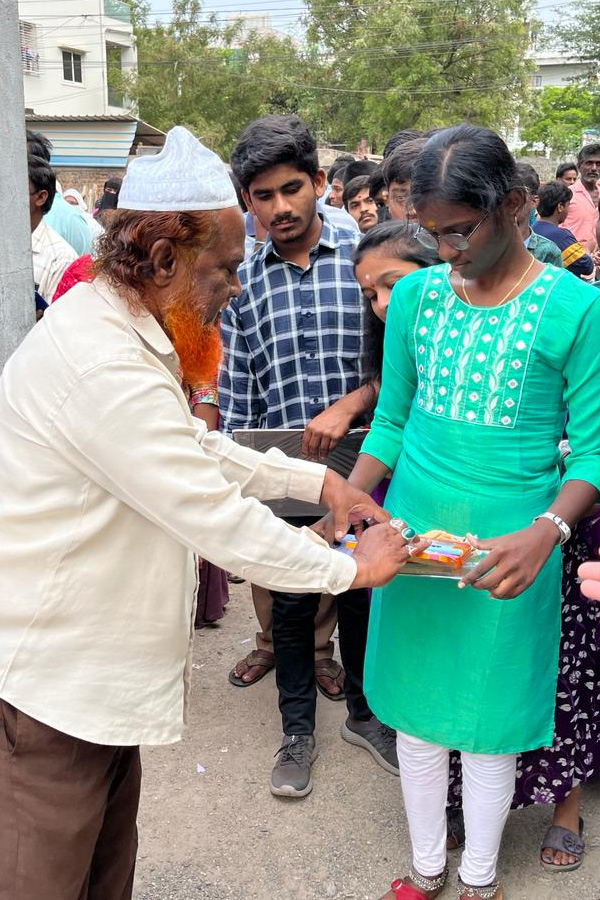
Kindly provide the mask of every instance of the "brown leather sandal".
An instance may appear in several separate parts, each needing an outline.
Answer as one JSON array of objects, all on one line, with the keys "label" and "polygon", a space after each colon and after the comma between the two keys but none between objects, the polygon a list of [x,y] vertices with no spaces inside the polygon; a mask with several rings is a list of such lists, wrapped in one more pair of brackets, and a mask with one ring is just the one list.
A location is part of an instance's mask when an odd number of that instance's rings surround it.
[{"label": "brown leather sandal", "polygon": [[[322,695],[333,701],[345,700],[345,695],[344,688],[345,672],[339,663],[332,659],[328,658],[315,661],[315,676],[317,688]],[[328,690],[325,681],[331,681],[340,688],[340,693],[333,693]]]},{"label": "brown leather sandal", "polygon": [[[274,654],[269,651],[258,649],[248,654],[244,659],[239,661],[236,665],[229,673],[228,677],[231,684],[240,687],[248,687],[260,681],[275,666]],[[236,669],[246,666],[241,675],[245,674],[253,667],[259,668],[258,674],[251,681],[245,681],[241,676],[236,673]]]}]

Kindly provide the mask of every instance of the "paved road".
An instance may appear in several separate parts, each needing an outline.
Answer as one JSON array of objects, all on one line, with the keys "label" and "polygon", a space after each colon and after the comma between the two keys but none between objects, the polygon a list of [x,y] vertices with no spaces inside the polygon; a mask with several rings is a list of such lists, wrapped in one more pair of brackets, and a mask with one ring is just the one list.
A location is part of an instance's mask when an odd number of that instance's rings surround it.
[{"label": "paved road", "polygon": [[[318,698],[317,737],[321,755],[314,766],[314,793],[299,801],[272,798],[268,788],[270,772],[281,735],[273,672],[253,688],[241,689],[230,686],[226,674],[236,660],[251,649],[255,625],[247,585],[233,588],[228,613],[220,626],[197,633],[192,704],[188,732],[180,745],[144,750],[144,784],[140,816],[140,846],[135,900],[377,900],[387,889],[392,878],[405,872],[409,862],[409,844],[398,780],[377,767],[368,754],[343,742],[338,735],[346,705]],[[600,784],[586,789],[584,805],[588,851],[583,868],[571,875],[551,876],[536,863],[539,842],[552,817],[549,809],[536,808],[510,814],[499,864],[507,900],[600,900]],[[453,884],[448,886],[442,897],[454,897]],[[452,874],[459,860],[451,858]]]}]

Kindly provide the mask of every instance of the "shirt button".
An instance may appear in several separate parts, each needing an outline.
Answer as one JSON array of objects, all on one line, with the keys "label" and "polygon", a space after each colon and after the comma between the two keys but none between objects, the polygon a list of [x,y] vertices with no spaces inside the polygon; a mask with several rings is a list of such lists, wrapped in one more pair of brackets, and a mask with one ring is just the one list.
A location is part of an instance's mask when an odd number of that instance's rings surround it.
[{"label": "shirt button", "polygon": [[311,317],[312,315],[313,314],[309,311],[308,310],[305,314],[306,317]]},{"label": "shirt button", "polygon": [[312,402],[316,404],[317,403],[319,402],[319,398],[317,397],[313,398],[312,397]]},{"label": "shirt button", "polygon": [[311,359],[315,357],[316,354],[313,352],[309,353],[309,355]]}]

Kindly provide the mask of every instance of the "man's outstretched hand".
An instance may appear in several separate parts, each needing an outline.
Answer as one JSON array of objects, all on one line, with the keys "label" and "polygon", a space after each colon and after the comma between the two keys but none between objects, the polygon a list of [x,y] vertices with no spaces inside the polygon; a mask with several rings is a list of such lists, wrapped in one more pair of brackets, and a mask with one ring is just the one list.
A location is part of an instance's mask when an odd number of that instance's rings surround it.
[{"label": "man's outstretched hand", "polygon": [[408,542],[397,530],[386,523],[367,528],[360,537],[353,556],[357,566],[357,574],[351,588],[376,587],[385,585],[395,577],[412,556],[425,550],[430,542],[417,536]]},{"label": "man's outstretched hand", "polygon": [[328,469],[325,478],[320,499],[321,504],[330,510],[330,515],[321,520],[313,526],[315,531],[328,539],[332,530],[328,526],[332,523],[335,540],[341,540],[352,525],[357,536],[362,532],[364,520],[370,523],[387,523],[391,517],[389,513],[383,509],[367,494],[351,485],[343,478],[332,470]]}]

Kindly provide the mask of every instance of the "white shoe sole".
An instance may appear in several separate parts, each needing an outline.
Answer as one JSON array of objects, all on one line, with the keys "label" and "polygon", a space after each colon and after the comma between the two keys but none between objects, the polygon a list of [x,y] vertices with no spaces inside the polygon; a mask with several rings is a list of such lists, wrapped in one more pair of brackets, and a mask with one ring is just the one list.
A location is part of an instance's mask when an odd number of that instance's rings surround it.
[{"label": "white shoe sole", "polygon": [[344,721],[341,727],[340,732],[342,738],[349,743],[362,748],[369,752],[378,765],[386,771],[394,776],[399,777],[399,772],[398,768],[394,768],[377,750],[372,744],[363,737],[349,729]]},{"label": "white shoe sole", "polygon": [[[293,798],[302,798],[308,795],[313,790],[312,775],[311,771],[308,783],[305,788],[300,790],[296,789],[291,785],[283,785],[279,787],[274,786],[271,781],[270,789],[273,796],[277,796]],[[318,750],[315,746],[311,760],[311,766],[319,756]]]}]

